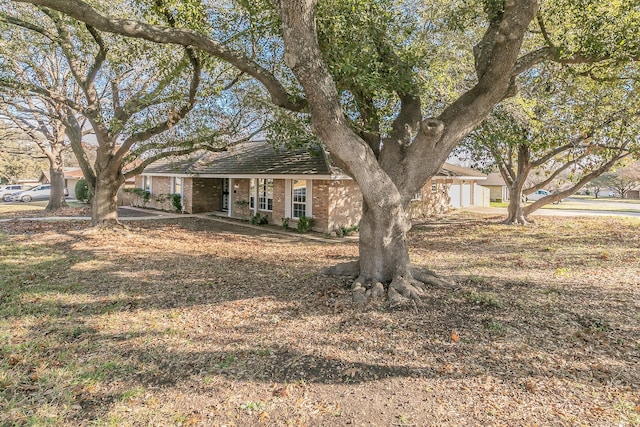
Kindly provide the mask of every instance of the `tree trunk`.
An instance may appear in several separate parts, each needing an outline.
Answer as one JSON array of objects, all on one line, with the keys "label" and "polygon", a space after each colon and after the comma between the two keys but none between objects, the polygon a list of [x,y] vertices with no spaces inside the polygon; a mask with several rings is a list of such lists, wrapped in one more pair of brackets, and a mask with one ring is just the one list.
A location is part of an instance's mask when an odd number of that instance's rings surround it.
[{"label": "tree trunk", "polygon": [[406,214],[400,205],[396,212],[390,213],[378,207],[371,208],[364,203],[363,214],[359,226],[360,281],[369,282],[374,282],[388,283],[398,276],[410,276],[409,256],[406,235],[411,226]]},{"label": "tree trunk", "polygon": [[92,212],[92,227],[108,228],[121,227],[118,217],[117,208],[117,193],[124,180],[120,179],[114,180],[110,174],[99,174],[96,178],[96,184],[92,191],[92,198],[91,202]]},{"label": "tree trunk", "polygon": [[507,224],[518,224],[525,225],[529,223],[525,215],[525,203],[523,202],[522,187],[521,185],[514,184],[509,190],[510,194],[510,198],[508,208],[508,217],[504,222]]},{"label": "tree trunk", "polygon": [[47,212],[54,212],[61,208],[68,207],[65,199],[64,184],[64,173],[62,155],[61,153],[54,153],[53,160],[50,164],[50,179],[51,189],[49,201],[45,210]]},{"label": "tree trunk", "polygon": [[63,170],[51,167],[50,171],[51,185],[51,191],[49,200],[46,208],[45,209],[46,212],[54,212],[60,209],[68,206],[65,199],[64,184],[64,174]]}]

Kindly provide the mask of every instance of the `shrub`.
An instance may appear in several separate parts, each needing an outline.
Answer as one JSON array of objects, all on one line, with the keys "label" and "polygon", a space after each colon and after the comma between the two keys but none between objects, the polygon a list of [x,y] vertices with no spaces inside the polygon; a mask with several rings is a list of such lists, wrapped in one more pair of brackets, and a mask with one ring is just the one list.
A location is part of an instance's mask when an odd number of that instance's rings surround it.
[{"label": "shrub", "polygon": [[134,188],[132,189],[125,189],[124,192],[133,194],[134,195],[139,199],[141,206],[145,206],[148,201],[150,200],[151,194],[150,192],[142,188]]},{"label": "shrub", "polygon": [[83,177],[75,184],[75,191],[76,199],[81,202],[85,203],[89,203],[92,198],[92,194],[86,181]]},{"label": "shrub", "polygon": [[282,228],[285,230],[289,230],[289,224],[290,218],[286,217],[284,218],[282,218]]},{"label": "shrub", "polygon": [[358,225],[353,225],[348,227],[344,226],[340,226],[339,233],[340,231],[340,236],[341,236],[345,237],[350,235],[354,232],[358,231],[359,229]]},{"label": "shrub", "polygon": [[183,207],[181,201],[181,195],[179,194],[170,194],[171,201],[173,206],[176,211],[177,212],[181,212]]},{"label": "shrub", "polygon": [[261,213],[257,213],[250,219],[250,223],[256,225],[261,225],[268,224],[268,217],[265,213],[265,215],[259,214]]},{"label": "shrub", "polygon": [[313,226],[314,222],[314,219],[310,217],[303,216],[298,219],[297,226],[296,228],[299,233],[305,233],[309,231]]}]

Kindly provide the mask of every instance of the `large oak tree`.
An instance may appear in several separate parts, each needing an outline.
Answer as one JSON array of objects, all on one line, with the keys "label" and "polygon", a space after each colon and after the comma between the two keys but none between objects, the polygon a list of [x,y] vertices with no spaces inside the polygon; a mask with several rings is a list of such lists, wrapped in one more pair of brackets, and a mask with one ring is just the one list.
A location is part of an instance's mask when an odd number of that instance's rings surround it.
[{"label": "large oak tree", "polygon": [[[546,60],[566,64],[622,62],[637,55],[638,11],[628,4],[606,4],[593,0],[577,2],[570,0],[492,0],[464,3],[469,19],[459,22],[465,33],[481,34],[474,42],[459,46],[473,58],[474,80],[460,86],[460,91],[445,99],[437,93],[423,93],[438,86],[438,70],[413,62],[400,49],[412,43],[425,43],[427,51],[439,51],[446,42],[431,30],[440,24],[436,21],[422,22],[423,35],[408,34],[405,43],[397,44],[397,29],[404,27],[403,19],[421,11],[420,2],[349,1],[332,16],[331,2],[312,0],[273,0],[271,4],[275,11],[284,50],[283,59],[304,93],[304,99],[289,84],[290,73],[267,67],[243,48],[228,43],[235,37],[220,38],[219,33],[198,28],[171,28],[139,20],[110,16],[81,0],[24,0],[29,3],[58,10],[101,30],[157,42],[191,46],[226,61],[263,84],[275,105],[294,111],[309,111],[313,131],[327,147],[335,161],[358,182],[364,197],[364,207],[360,230],[359,277],[354,286],[354,296],[362,296],[371,284],[386,283],[391,302],[422,295],[430,277],[410,266],[406,235],[411,226],[405,210],[413,194],[430,178],[435,175],[453,148],[487,116],[498,103],[516,93],[518,76]],[[398,20],[391,22],[377,20],[367,28],[367,37],[361,37],[360,28],[353,27],[353,43],[363,43],[348,52],[363,51],[375,64],[366,68],[357,62],[336,70],[332,54],[340,53],[340,47],[326,41],[326,25],[354,19],[353,14],[377,16],[378,11],[386,9],[400,13],[385,15]],[[393,84],[379,88],[394,97],[387,128],[377,128],[375,111],[383,102],[367,91],[374,85],[366,84],[370,76],[373,82],[388,79]],[[344,105],[349,102],[357,103],[357,117]],[[357,78],[346,87],[345,77],[349,72]],[[214,13],[214,3],[203,2],[201,6]],[[436,99],[435,105],[425,105],[426,99]],[[359,117],[366,126],[353,126]]]}]

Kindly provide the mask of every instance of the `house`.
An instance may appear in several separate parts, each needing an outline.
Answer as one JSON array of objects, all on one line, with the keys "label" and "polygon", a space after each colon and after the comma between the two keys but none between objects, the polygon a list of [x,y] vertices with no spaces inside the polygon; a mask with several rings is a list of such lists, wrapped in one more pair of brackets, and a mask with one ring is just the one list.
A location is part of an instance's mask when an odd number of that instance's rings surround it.
[{"label": "house", "polygon": [[482,184],[482,186],[488,188],[490,191],[490,200],[496,202],[505,202],[509,200],[509,190],[504,180],[499,172],[493,172],[488,175],[486,180]]},{"label": "house", "polygon": [[[332,165],[326,152],[320,150],[312,155],[306,150],[288,150],[275,148],[263,142],[250,142],[236,145],[222,152],[203,152],[177,159],[166,159],[150,164],[136,180],[136,187],[146,190],[151,194],[148,201],[138,200],[135,204],[157,209],[172,210],[177,206],[172,203],[172,194],[180,195],[180,206],[183,212],[190,213],[215,212],[233,218],[247,219],[258,214],[266,216],[271,224],[281,224],[284,220],[294,227],[301,217],[313,218],[315,231],[328,232],[358,224],[362,208],[362,196],[356,182],[339,169]],[[489,197],[474,183],[486,177],[469,169],[450,165],[420,192],[412,203],[412,214],[422,215],[444,211],[452,207],[470,206]]]}]

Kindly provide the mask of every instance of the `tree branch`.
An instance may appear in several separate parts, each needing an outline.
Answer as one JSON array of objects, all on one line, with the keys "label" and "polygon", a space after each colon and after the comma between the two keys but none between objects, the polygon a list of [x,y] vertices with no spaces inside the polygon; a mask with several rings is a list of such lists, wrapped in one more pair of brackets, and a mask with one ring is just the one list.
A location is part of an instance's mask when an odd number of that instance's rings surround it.
[{"label": "tree branch", "polygon": [[175,44],[199,49],[215,57],[222,59],[261,82],[270,94],[274,104],[292,111],[300,111],[306,108],[306,102],[289,95],[284,87],[271,72],[245,56],[195,31],[178,28],[173,28],[153,25],[133,20],[114,18],[106,16],[82,0],[67,0],[63,2],[56,0],[13,0],[53,9],[86,23],[99,30],[164,44]]}]

